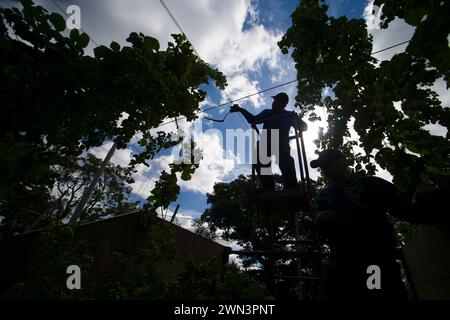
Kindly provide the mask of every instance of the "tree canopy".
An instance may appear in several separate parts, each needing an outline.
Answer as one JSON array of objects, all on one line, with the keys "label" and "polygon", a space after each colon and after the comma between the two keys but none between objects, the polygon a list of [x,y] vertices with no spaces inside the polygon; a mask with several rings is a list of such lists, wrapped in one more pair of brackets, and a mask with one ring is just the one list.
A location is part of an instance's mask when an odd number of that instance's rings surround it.
[{"label": "tree canopy", "polygon": [[[194,120],[200,104],[205,98],[206,92],[198,88],[202,84],[213,82],[220,88],[224,88],[226,80],[222,73],[212,68],[195,55],[190,44],[183,35],[173,35],[173,42],[169,42],[166,50],[161,50],[158,40],[140,33],[131,33],[127,39],[129,46],[121,46],[114,41],[108,46],[101,45],[95,48],[92,56],[84,54],[90,39],[88,35],[75,29],[65,33],[65,20],[60,14],[47,12],[43,7],[35,5],[29,0],[21,0],[22,8],[0,8],[0,95],[2,102],[0,113],[0,146],[2,150],[0,157],[0,214],[6,218],[23,213],[25,209],[43,212],[49,207],[51,200],[50,193],[59,174],[52,167],[73,167],[73,160],[92,147],[99,146],[109,139],[117,142],[118,148],[125,148],[133,138],[138,137],[138,143],[142,151],[134,156],[132,164],[144,163],[159,151],[180,142],[172,134],[161,131],[155,134],[150,129],[157,128],[165,119],[183,116],[188,121]],[[184,164],[172,167],[171,175],[182,171],[182,178],[188,179],[196,166]],[[177,194],[165,195],[172,200]]]},{"label": "tree canopy", "polygon": [[[414,35],[405,52],[394,55],[391,60],[381,62],[372,56],[372,38],[363,19],[349,19],[344,16],[336,18],[327,15],[328,6],[317,0],[302,0],[292,15],[292,24],[278,44],[284,54],[291,53],[297,70],[298,88],[296,104],[303,114],[309,113],[311,120],[317,120],[319,116],[314,111],[315,106],[323,106],[328,113],[328,131],[320,136],[318,143],[320,148],[334,147],[344,150],[355,171],[364,171],[370,174],[375,174],[375,163],[392,174],[395,185],[404,190],[409,190],[422,183],[449,188],[450,174],[449,162],[450,146],[449,139],[450,111],[449,106],[443,106],[436,93],[430,88],[438,79],[448,81],[450,52],[447,39],[450,29],[448,17],[450,3],[443,1],[404,1],[375,1],[376,6],[383,4],[382,27],[386,28],[395,17],[404,18],[406,22],[416,27]],[[448,130],[445,137],[431,134],[424,126],[432,124],[442,126]],[[356,141],[350,138],[351,129],[360,136]],[[363,152],[357,153],[353,151],[355,146],[361,147]],[[325,90],[331,90],[333,94],[325,96]]]}]

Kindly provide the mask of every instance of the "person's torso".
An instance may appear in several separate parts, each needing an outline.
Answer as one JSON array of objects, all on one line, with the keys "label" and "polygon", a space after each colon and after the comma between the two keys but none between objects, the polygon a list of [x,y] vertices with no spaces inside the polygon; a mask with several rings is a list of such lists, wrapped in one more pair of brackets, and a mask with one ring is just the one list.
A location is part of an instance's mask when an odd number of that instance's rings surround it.
[{"label": "person's torso", "polygon": [[390,257],[395,254],[396,246],[396,238],[394,230],[387,217],[387,209],[382,206],[382,199],[378,199],[376,194],[372,194],[367,186],[367,182],[364,178],[354,181],[347,187],[328,186],[318,193],[316,200],[318,211],[330,210],[335,212],[338,216],[346,222],[344,230],[337,230],[336,235],[330,242],[332,253],[337,259],[382,259],[385,257]]},{"label": "person's torso", "polygon": [[[293,113],[289,111],[284,110],[277,112],[272,111],[274,110],[267,110],[264,115],[263,128],[263,135],[267,135],[266,136],[270,145],[271,141],[279,141],[281,147],[287,148],[289,145],[289,135],[290,129],[293,124]],[[276,130],[278,131],[277,135],[274,135]],[[269,138],[273,136],[272,140]]]},{"label": "person's torso", "polygon": [[263,128],[269,130],[278,129],[280,134],[280,139],[287,138],[289,137],[289,132],[291,127],[293,123],[293,113],[289,111],[284,110],[277,112],[272,111],[274,110],[267,110],[265,117]]}]

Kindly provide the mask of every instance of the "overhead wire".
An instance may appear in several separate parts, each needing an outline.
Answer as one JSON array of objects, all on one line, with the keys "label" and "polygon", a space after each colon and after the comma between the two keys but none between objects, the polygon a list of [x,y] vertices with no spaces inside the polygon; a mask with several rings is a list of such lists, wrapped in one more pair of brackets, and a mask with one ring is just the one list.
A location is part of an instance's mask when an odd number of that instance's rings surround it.
[{"label": "overhead wire", "polygon": [[195,54],[202,60],[198,52],[195,48],[193,44],[189,39],[184,31],[181,26],[176,19],[169,8],[167,6],[163,0],[160,0],[161,5],[162,5],[174,23],[180,32],[188,39],[191,46]]},{"label": "overhead wire", "polygon": [[[218,104],[209,108],[204,109],[194,112],[194,114],[205,113],[209,111],[229,105],[231,103],[240,102],[238,101],[244,100],[256,95],[259,95],[268,91],[279,88],[298,81],[298,79],[295,79],[273,86],[267,88],[235,99],[229,99],[230,101],[223,103]],[[181,33],[188,37],[174,16],[163,0],[160,0],[161,4],[167,12]],[[412,40],[408,40],[384,48],[371,53],[371,55],[377,54],[384,51],[394,48],[407,43]],[[160,123],[159,127],[173,123],[178,121],[178,120],[186,118],[185,116],[177,117],[179,118]],[[61,6],[57,4],[55,0],[48,0],[53,3],[56,8],[60,11],[67,17],[70,16],[63,10]],[[96,46],[98,47],[99,45],[97,41],[80,27],[80,31],[81,30],[86,33]],[[189,41],[194,52],[199,58],[203,61],[191,41]],[[223,91],[228,97],[229,98],[225,91]]]},{"label": "overhead wire", "polygon": [[412,40],[406,40],[408,41],[404,41],[393,45],[382,49],[371,53],[371,55],[373,55],[387,50],[390,49],[394,48],[399,46],[410,42]]},{"label": "overhead wire", "polygon": [[[186,38],[189,42],[194,52],[200,60],[209,65],[200,55],[196,49],[195,48],[192,42],[182,28],[173,14],[169,8],[165,3],[164,0],[160,0],[160,2],[178,29]],[[232,100],[225,90],[221,90],[228,99],[230,104],[233,104]],[[238,114],[242,117],[240,117],[244,124],[245,125],[247,124],[240,113]],[[210,120],[215,121],[217,120],[213,119],[206,117]],[[228,114],[227,112],[227,114],[224,118],[224,121]],[[219,122],[224,122],[222,121],[216,121]]]},{"label": "overhead wire", "polygon": [[[233,100],[228,95],[225,90],[221,90],[229,100],[227,103],[222,103],[212,107],[204,109],[194,112],[194,114],[204,113],[218,108],[227,106],[236,102],[243,100],[252,96],[261,94],[270,90],[271,90],[299,81],[296,79],[274,86],[268,88],[246,96]],[[180,24],[177,20],[174,15],[164,1],[165,0],[160,0],[161,4],[178,29],[186,38],[189,42],[191,46],[193,51],[197,56],[200,60],[206,63],[201,57],[198,52],[195,48],[192,42],[184,31]],[[370,54],[373,55],[409,42],[409,40],[398,44],[379,50]],[[182,116],[166,122],[159,125],[159,127],[175,122],[177,123],[178,119],[186,118]],[[220,120],[214,119],[207,117],[203,117],[209,120],[219,122],[224,122],[229,113],[229,112]],[[246,123],[241,113],[237,112],[245,126]],[[197,185],[192,181],[191,181],[194,185],[202,191],[207,193],[203,188]],[[279,115],[272,117],[280,117]]]},{"label": "overhead wire", "polygon": [[[191,179],[190,182],[191,183],[198,188],[198,189],[206,194],[210,193],[207,191],[202,187],[197,184]],[[160,159],[164,161],[165,162],[170,165],[170,163],[165,159],[161,157]]]},{"label": "overhead wire", "polygon": [[[276,89],[299,81],[295,79],[258,91],[254,93],[243,96],[235,99],[231,99],[224,89],[222,92],[228,97],[229,101],[225,103],[221,103],[211,107],[194,112],[194,114],[205,113],[212,110],[223,107],[236,102],[244,100],[256,95],[259,95],[268,91]],[[201,57],[196,49],[191,42],[171,11],[165,3],[164,0],[160,0],[161,5],[162,5],[178,29],[189,41],[193,51],[197,56],[200,60],[204,61]],[[371,56],[410,42],[412,40],[408,40],[387,47],[376,51],[371,53]],[[185,119],[187,116],[180,116],[180,117],[161,123],[158,127],[164,126],[174,122],[177,123],[181,119]],[[57,4],[55,0],[50,0],[56,8],[69,18],[69,15]],[[90,40],[98,47],[99,45],[97,41],[93,37],[88,34],[80,27],[80,30],[87,34]],[[207,193],[203,188],[195,184],[201,191]],[[243,122],[245,123],[243,116],[239,113]],[[140,186],[142,187],[145,182]],[[164,158],[163,160],[167,162]]]},{"label": "overhead wire", "polygon": [[[293,80],[271,87],[265,89],[242,97],[232,100],[227,93],[223,90],[222,92],[226,95],[229,100],[228,102],[219,104],[215,106],[202,110],[198,110],[193,114],[205,113],[212,110],[229,105],[231,103],[237,102],[262,93],[284,86],[297,81],[298,80]],[[187,39],[188,38],[186,34],[167,6],[163,0],[159,0],[181,33],[185,35]],[[68,18],[70,17],[63,9],[55,0],[49,0],[60,12]],[[180,116],[180,117],[161,123],[159,127],[172,123],[176,123],[181,119],[185,119],[185,116]],[[80,26],[80,30],[87,34],[89,38],[96,46],[96,47],[100,46],[98,42],[84,30]],[[202,61],[206,63],[200,56],[190,40],[189,41],[191,46],[194,52]]]},{"label": "overhead wire", "polygon": [[[282,87],[292,83],[298,82],[298,79],[295,79],[273,86],[267,88],[248,95],[237,98],[226,103],[216,104],[218,105],[214,106],[194,112],[194,114],[205,113],[214,109],[224,107],[231,103],[237,102],[251,97],[257,95],[259,95],[268,91]],[[377,54],[382,52],[399,46],[410,42],[412,40],[407,40],[387,47],[376,51],[371,53],[371,55]],[[174,122],[174,120],[170,120],[166,122],[164,122],[158,126],[161,126],[166,125]],[[185,118],[183,115],[181,118]]]},{"label": "overhead wire", "polygon": [[[223,107],[227,106],[231,103],[237,102],[251,97],[257,95],[258,95],[271,90],[282,87],[287,85],[299,81],[296,79],[294,80],[288,81],[256,92],[251,94],[237,98],[225,103],[221,103],[211,107],[194,112],[194,114],[205,113],[212,110]],[[170,120],[162,123],[157,127],[160,127],[175,122],[175,120]],[[185,116],[181,116],[177,118],[179,119],[177,120],[186,118]]]},{"label": "overhead wire", "polygon": [[[54,0],[48,0],[53,3],[54,6],[68,18],[70,18],[70,17],[67,13],[67,12],[63,10],[61,6]],[[78,26],[81,31],[86,34],[93,43],[98,47],[99,45],[97,41],[90,35],[81,28],[81,26]]]},{"label": "overhead wire", "polygon": [[[206,63],[200,56],[187,35],[184,31],[179,23],[171,11],[169,7],[165,4],[164,0],[160,0],[160,2],[178,29],[188,40],[194,52],[200,59]],[[273,87],[268,88],[251,95],[243,97],[238,99],[232,100],[224,90],[222,91],[228,98],[230,103],[236,102],[244,99],[254,95],[260,94],[273,89],[298,81],[296,78],[295,80],[289,81]],[[373,55],[396,47],[410,42],[410,40],[407,40],[382,49],[371,53]],[[211,108],[204,109],[196,113],[201,113],[209,111],[220,107],[227,106],[228,103],[224,103],[215,106]],[[218,122],[223,122],[224,119],[225,121],[226,115],[223,120],[218,120],[204,117],[210,120]],[[173,122],[172,120],[167,122],[160,125],[161,126]],[[245,122],[240,112],[241,119]]]}]

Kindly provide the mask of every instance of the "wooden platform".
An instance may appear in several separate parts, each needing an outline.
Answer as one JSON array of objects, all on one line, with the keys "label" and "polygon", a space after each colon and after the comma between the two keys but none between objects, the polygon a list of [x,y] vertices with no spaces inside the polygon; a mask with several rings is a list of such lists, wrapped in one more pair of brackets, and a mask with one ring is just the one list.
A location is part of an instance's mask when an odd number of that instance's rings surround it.
[{"label": "wooden platform", "polygon": [[282,213],[289,213],[303,211],[310,211],[310,207],[307,195],[302,188],[297,189],[286,190],[276,191],[268,191],[257,193],[254,198],[254,202],[256,207],[263,211],[267,212]]}]

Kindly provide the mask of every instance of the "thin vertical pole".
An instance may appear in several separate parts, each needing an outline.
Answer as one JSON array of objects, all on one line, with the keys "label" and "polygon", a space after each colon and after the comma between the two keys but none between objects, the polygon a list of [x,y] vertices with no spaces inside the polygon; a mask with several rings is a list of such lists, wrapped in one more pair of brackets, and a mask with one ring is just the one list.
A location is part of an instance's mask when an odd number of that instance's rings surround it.
[{"label": "thin vertical pole", "polygon": [[116,142],[115,141],[97,171],[90,184],[83,194],[70,220],[70,223],[75,223],[78,219],[84,208],[87,203],[92,195],[93,192],[98,181],[117,148]]},{"label": "thin vertical pole", "polygon": [[307,181],[308,185],[309,183],[309,172],[308,165],[307,161],[305,147],[302,132],[299,133],[299,134],[301,145],[303,160],[304,165],[305,169],[305,174]]},{"label": "thin vertical pole", "polygon": [[178,203],[171,218],[170,223],[173,223],[175,219],[177,213],[180,207],[180,206]]},{"label": "thin vertical pole", "polygon": [[305,179],[303,167],[302,163],[301,150],[300,150],[301,148],[299,142],[299,131],[296,127],[295,130],[295,137],[297,149],[297,154],[299,166],[300,172],[301,182],[303,183]]}]

